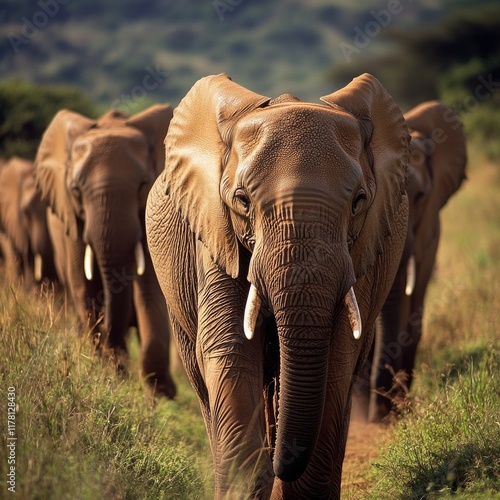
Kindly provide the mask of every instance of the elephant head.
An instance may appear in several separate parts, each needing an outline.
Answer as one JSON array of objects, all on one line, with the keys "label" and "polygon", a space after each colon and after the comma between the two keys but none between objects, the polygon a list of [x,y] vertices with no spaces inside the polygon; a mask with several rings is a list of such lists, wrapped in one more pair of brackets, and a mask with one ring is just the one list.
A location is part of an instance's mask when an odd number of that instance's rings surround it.
[{"label": "elephant head", "polygon": [[55,280],[55,272],[52,247],[48,231],[46,214],[47,208],[36,188],[32,162],[14,156],[2,166],[0,173],[0,223],[5,233],[12,243],[14,251],[17,255],[17,260],[20,267],[19,274],[23,275],[26,283],[30,283],[34,280],[39,282],[44,278]]},{"label": "elephant head", "polygon": [[410,388],[417,346],[421,336],[425,292],[433,270],[440,236],[440,211],[451,197],[460,187],[465,178],[466,156],[466,140],[460,118],[449,108],[436,100],[421,104],[404,115],[411,134],[411,144],[408,171],[407,191],[409,200],[409,220],[406,242],[399,269],[387,300],[382,309],[377,330],[374,355],[371,367],[371,386],[372,390],[369,414],[369,421],[378,421],[387,415],[391,408],[391,401],[384,394],[392,389],[391,397],[395,396],[394,391],[401,392],[397,387],[393,388],[393,374],[402,371],[406,372],[407,378],[405,390]]},{"label": "elephant head", "polygon": [[[286,95],[273,101],[241,87],[224,75],[206,77],[196,83],[176,109],[166,139],[166,167],[150,193],[146,218],[151,255],[172,316],[196,347],[184,349],[184,362],[202,402],[217,472],[217,492],[226,491],[225,464],[234,463],[236,442],[248,442],[252,402],[262,400],[262,365],[269,366],[278,382],[277,408],[265,411],[277,424],[276,438],[268,426],[276,476],[288,483],[300,479],[307,485],[319,468],[327,478],[322,487],[340,488],[338,478],[328,483],[341,467],[352,378],[370,340],[370,329],[396,270],[406,232],[407,200],[404,192],[409,135],[399,108],[377,80],[366,73],[343,89],[322,98],[326,105],[307,103]],[[196,295],[176,269],[197,270],[190,278],[199,285]],[[275,342],[278,359],[257,346]],[[198,244],[180,242],[187,229]],[[238,467],[251,466],[252,458],[239,457]],[[271,314],[277,330],[265,328]],[[178,216],[182,222],[164,227]],[[222,376],[221,365],[233,375]],[[303,474],[309,464],[311,475]],[[293,445],[293,461],[288,458]]]},{"label": "elephant head", "polygon": [[[102,290],[95,295],[92,304],[76,303],[82,321],[94,318],[93,313],[104,314],[104,326],[108,347],[115,349],[124,349],[126,332],[130,324],[132,315],[132,282],[145,272],[145,250],[144,212],[148,192],[164,163],[163,141],[172,115],[170,105],[156,105],[130,118],[116,111],[110,111],[96,121],[66,109],[58,112],[44,133],[35,162],[36,179],[41,192],[63,229],[61,239],[67,240],[66,259],[60,266],[68,276],[63,280],[72,290],[75,302],[85,302],[78,290],[96,283]],[[61,246],[64,242],[56,241],[55,245]],[[98,311],[90,311],[91,306]]]}]

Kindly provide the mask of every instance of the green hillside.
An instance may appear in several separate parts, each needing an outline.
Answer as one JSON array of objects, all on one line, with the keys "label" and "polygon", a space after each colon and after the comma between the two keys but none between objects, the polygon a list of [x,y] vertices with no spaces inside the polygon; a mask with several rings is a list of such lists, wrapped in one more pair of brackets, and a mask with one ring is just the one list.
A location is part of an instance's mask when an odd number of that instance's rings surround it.
[{"label": "green hillside", "polygon": [[[208,74],[226,72],[236,81],[263,94],[274,96],[284,92],[291,92],[303,99],[314,100],[335,88],[329,77],[330,69],[347,62],[342,42],[352,44],[357,33],[369,28],[369,43],[359,51],[365,55],[384,51],[387,45],[382,40],[384,32],[390,29],[410,29],[439,20],[453,6],[471,2],[441,2],[437,0],[384,2],[369,0],[353,3],[342,0],[288,0],[284,1],[246,0],[188,0],[154,0],[147,2],[132,0],[113,3],[94,0],[41,0],[36,3],[25,0],[3,0],[0,18],[0,74],[3,79],[17,77],[44,84],[72,84],[83,88],[91,98],[105,108],[113,106],[132,111],[143,108],[154,101],[168,101],[175,105],[197,79]],[[386,27],[381,11],[393,10]]]}]

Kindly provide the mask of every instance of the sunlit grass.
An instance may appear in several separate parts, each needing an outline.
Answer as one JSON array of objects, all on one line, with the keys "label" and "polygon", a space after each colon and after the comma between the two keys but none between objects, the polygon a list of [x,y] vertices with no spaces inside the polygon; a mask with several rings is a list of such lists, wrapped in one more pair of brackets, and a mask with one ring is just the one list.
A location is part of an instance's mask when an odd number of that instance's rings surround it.
[{"label": "sunlit grass", "polygon": [[[55,306],[52,296],[28,297],[21,289],[1,288],[0,293],[0,373],[2,410],[7,413],[7,387],[15,387],[17,405],[16,424],[16,492],[20,498],[68,499],[123,498],[210,498],[210,489],[206,490],[210,459],[204,428],[195,397],[181,373],[177,378],[179,385],[178,401],[156,401],[146,390],[132,363],[130,376],[120,376],[107,361],[97,356],[91,342],[79,333],[74,319],[64,316],[63,309]],[[6,450],[6,429],[1,428],[0,446]],[[3,458],[0,462],[0,475],[5,478],[7,462]]]},{"label": "sunlit grass", "polygon": [[473,148],[470,152],[469,179],[459,193],[450,200],[442,215],[442,234],[435,277],[429,288],[427,295],[423,338],[419,346],[415,382],[402,415],[395,427],[388,446],[383,448],[375,469],[375,485],[366,498],[416,499],[455,496],[466,498],[500,498],[500,378],[500,341],[499,337],[500,287],[498,281],[500,273],[500,167],[484,160],[480,152]]}]

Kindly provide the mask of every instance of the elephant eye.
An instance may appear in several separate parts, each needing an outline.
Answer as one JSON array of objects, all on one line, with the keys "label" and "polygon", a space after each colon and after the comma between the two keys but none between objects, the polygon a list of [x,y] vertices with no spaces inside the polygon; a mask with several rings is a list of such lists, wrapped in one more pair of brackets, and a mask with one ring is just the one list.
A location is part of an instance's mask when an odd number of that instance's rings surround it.
[{"label": "elephant eye", "polygon": [[241,211],[245,213],[249,210],[250,204],[250,200],[246,192],[242,189],[237,189],[234,195],[234,200],[236,205]]},{"label": "elephant eye", "polygon": [[361,210],[363,206],[364,202],[367,198],[366,193],[364,189],[360,189],[356,194],[356,195],[353,200],[352,207],[352,213],[353,215],[357,215]]},{"label": "elephant eye", "polygon": [[79,201],[81,200],[81,190],[79,186],[74,184],[74,185],[71,186],[71,191],[74,197]]}]

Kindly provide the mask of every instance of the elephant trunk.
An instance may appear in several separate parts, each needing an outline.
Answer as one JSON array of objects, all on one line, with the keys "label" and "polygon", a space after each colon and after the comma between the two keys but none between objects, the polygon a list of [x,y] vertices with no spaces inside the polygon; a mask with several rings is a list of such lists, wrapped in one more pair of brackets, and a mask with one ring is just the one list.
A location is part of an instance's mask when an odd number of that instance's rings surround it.
[{"label": "elephant trunk", "polygon": [[137,214],[138,210],[133,206],[128,206],[126,211],[118,209],[124,205],[120,195],[115,193],[104,193],[96,197],[93,207],[89,212],[84,233],[84,238],[87,243],[83,264],[86,278],[92,281],[96,272],[100,272],[102,287],[101,303],[104,316],[104,346],[112,351],[120,365],[126,351],[126,334],[131,322],[133,310],[133,283],[138,271],[144,272],[144,257],[142,249],[138,250],[141,239],[141,224]]},{"label": "elephant trunk", "polygon": [[[297,480],[307,467],[320,433],[325,403],[331,346],[337,317],[338,308],[343,308],[350,318],[355,339],[362,331],[354,293],[349,293],[355,279],[351,261],[346,245],[333,242],[333,236],[328,227],[321,227],[317,233],[309,224],[287,224],[287,241],[268,241],[262,249],[256,248],[248,277],[260,294],[265,287],[265,294],[276,320],[280,353],[277,431],[273,465],[276,476],[287,482]],[[269,266],[269,259],[276,259],[273,266]],[[353,306],[349,309],[344,305],[346,301]],[[308,233],[309,238],[297,237]]]},{"label": "elephant trunk", "polygon": [[110,267],[104,263],[101,271],[102,277],[104,296],[104,323],[106,339],[105,344],[114,354],[119,365],[123,364],[123,357],[126,351],[126,335],[130,322],[132,310],[132,282],[134,278],[133,267],[133,262],[116,267]]},{"label": "elephant trunk", "polygon": [[[280,355],[279,399],[276,446],[274,456],[274,469],[276,476],[285,481],[294,481],[302,475],[316,444],[322,420],[326,390],[331,331],[331,321],[324,317],[325,326],[316,325],[309,327],[304,324],[295,327],[283,326],[278,327]],[[284,324],[291,320],[301,324],[304,318],[293,318],[294,313],[283,313],[281,320]],[[306,336],[316,339],[305,343],[300,340]]]}]

